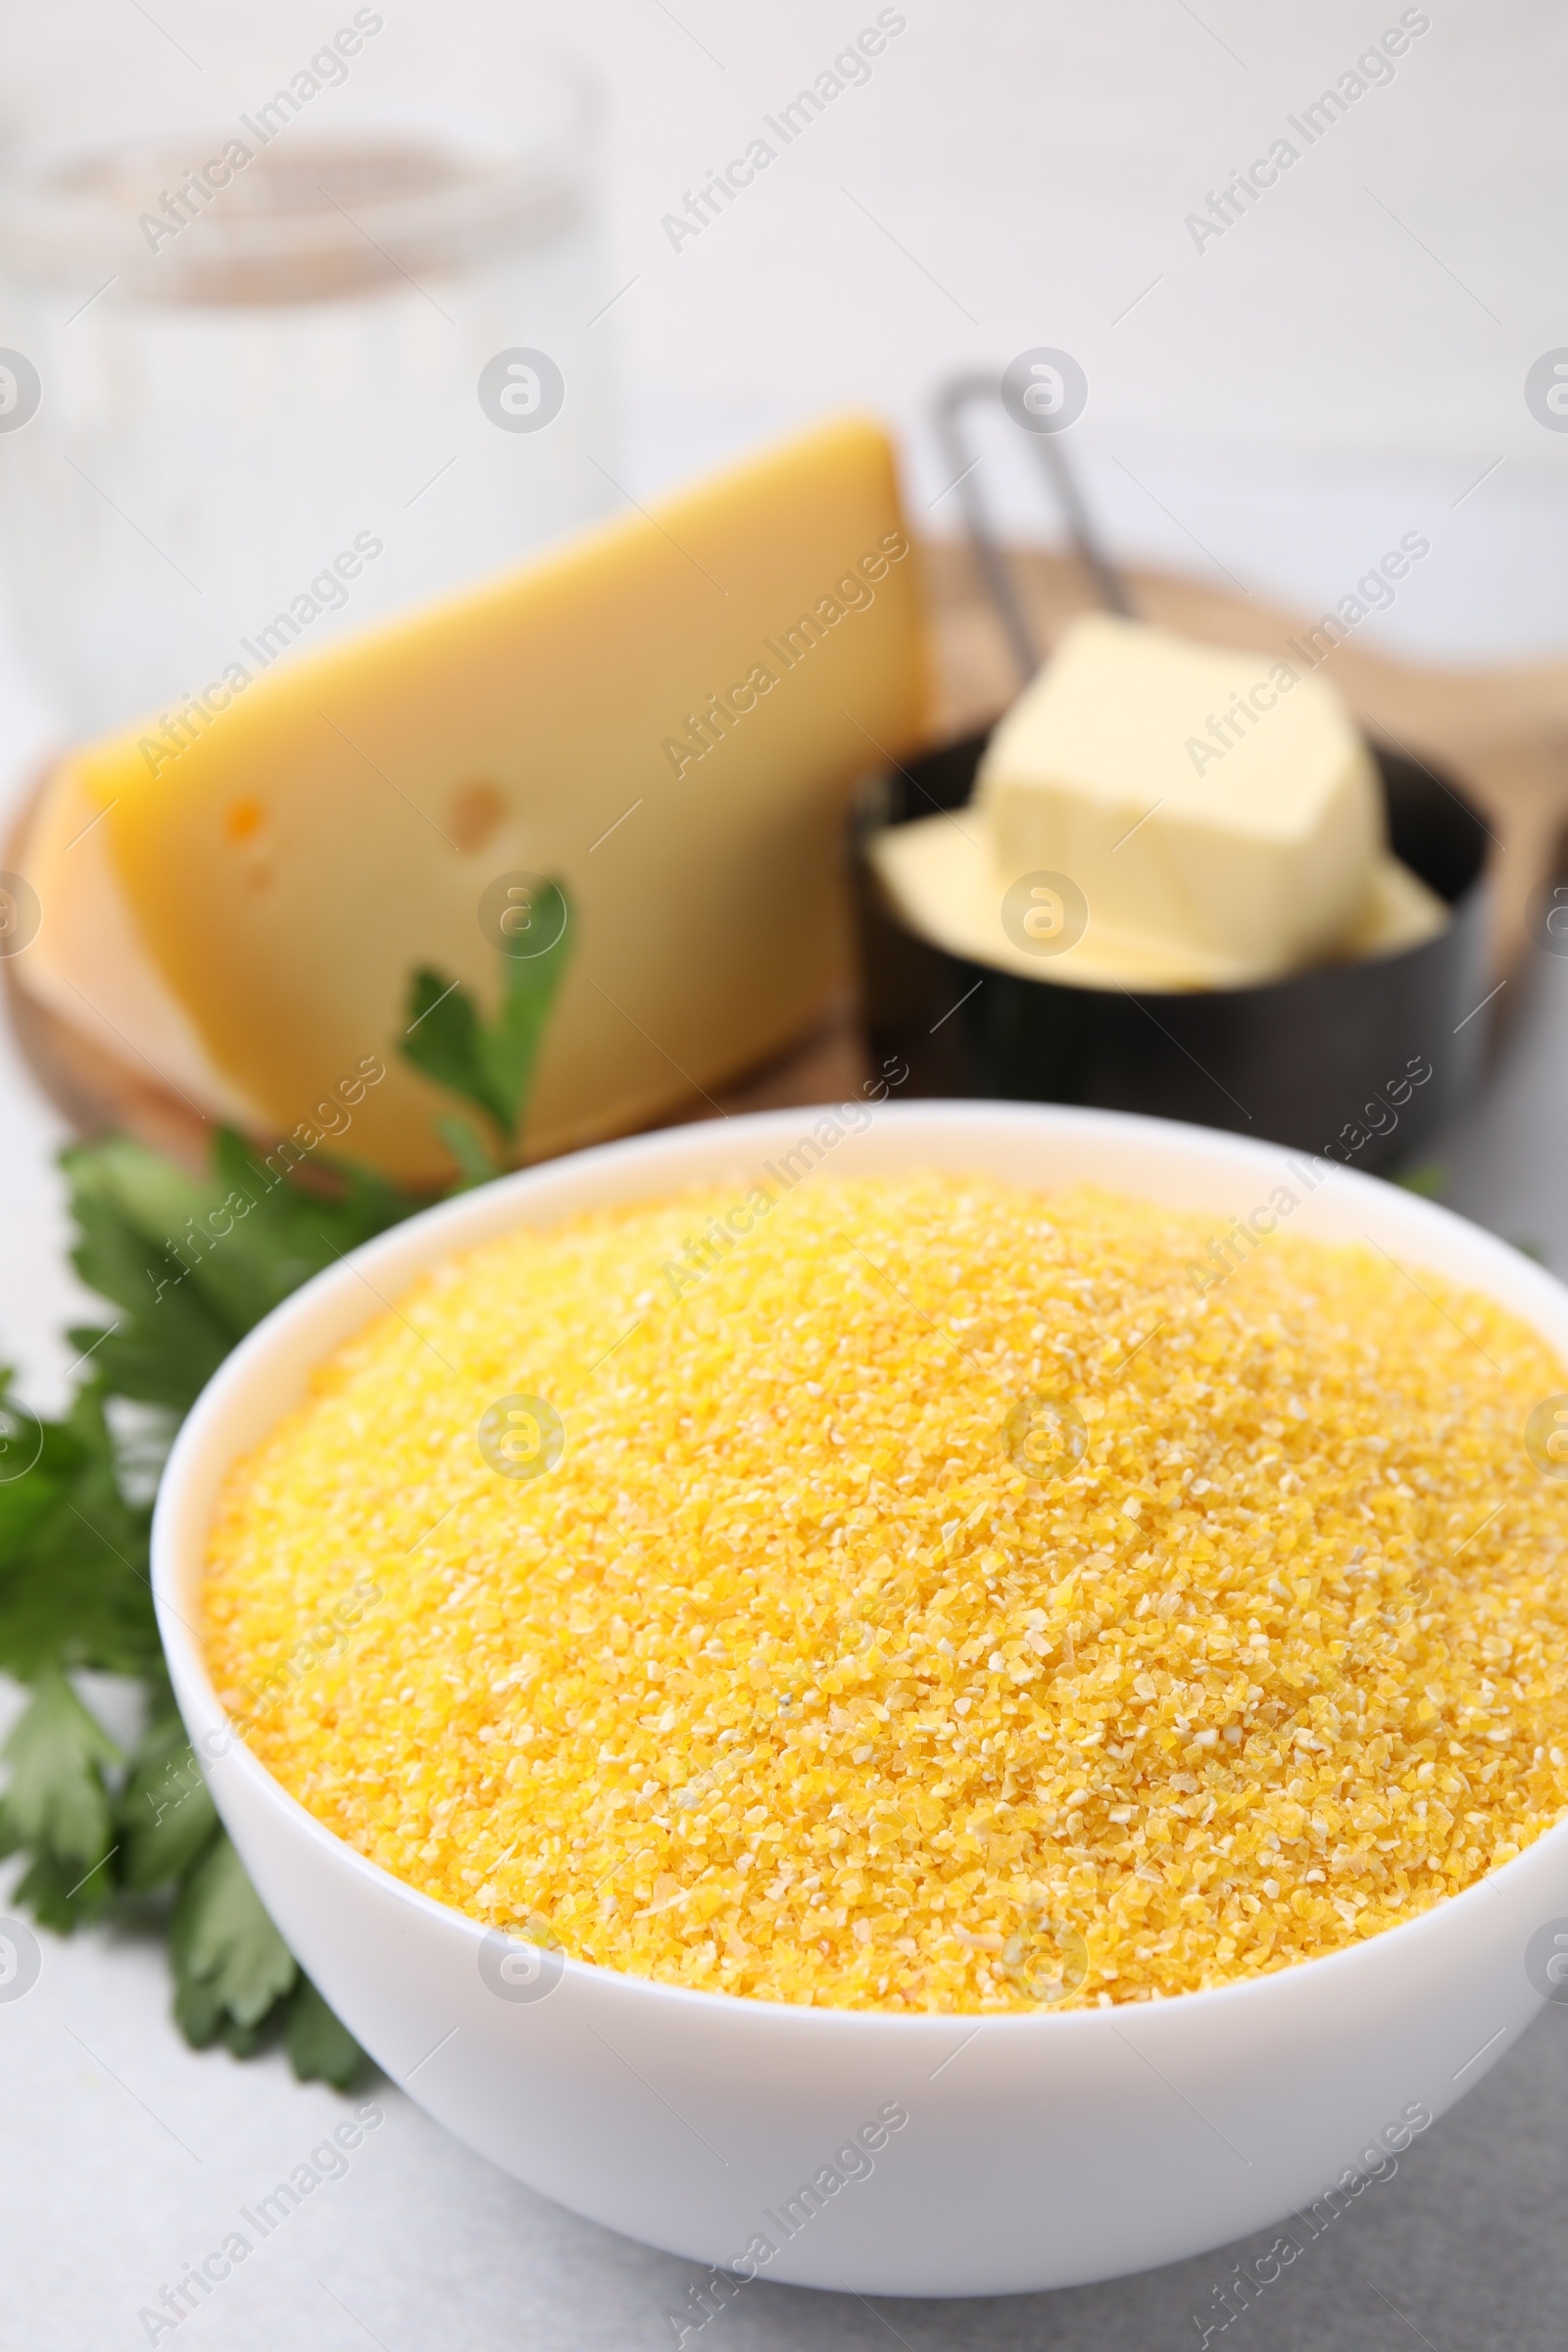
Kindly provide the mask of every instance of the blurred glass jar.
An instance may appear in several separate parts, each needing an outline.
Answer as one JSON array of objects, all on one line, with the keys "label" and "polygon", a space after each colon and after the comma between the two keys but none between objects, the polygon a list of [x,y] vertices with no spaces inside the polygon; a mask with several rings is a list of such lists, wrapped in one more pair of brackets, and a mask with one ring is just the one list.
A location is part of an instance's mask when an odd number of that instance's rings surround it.
[{"label": "blurred glass jar", "polygon": [[236,664],[252,676],[282,655],[488,570],[601,513],[612,502],[607,288],[594,201],[597,94],[579,69],[539,55],[441,71],[373,8],[360,7],[323,42],[270,24],[264,56],[231,40],[202,79],[251,104],[169,111],[167,58],[139,94],[134,72],[96,93],[40,64],[39,88],[7,91],[24,126],[0,148],[0,569],[33,677],[72,733],[94,732],[201,690]]}]

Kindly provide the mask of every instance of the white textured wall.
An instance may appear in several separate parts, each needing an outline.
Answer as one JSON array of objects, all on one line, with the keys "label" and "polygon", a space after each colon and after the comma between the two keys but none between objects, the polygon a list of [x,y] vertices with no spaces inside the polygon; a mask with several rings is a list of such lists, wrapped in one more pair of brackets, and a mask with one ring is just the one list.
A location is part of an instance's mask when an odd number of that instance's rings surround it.
[{"label": "white textured wall", "polygon": [[[1568,209],[1568,148],[1559,133],[1568,16],[1545,0],[1431,0],[1431,27],[1234,228],[1198,251],[1183,221],[1229,168],[1246,165],[1402,14],[1393,0],[1317,0],[1310,11],[1217,0],[1119,0],[1098,8],[915,0],[869,85],[846,93],[704,237],[669,253],[657,218],[877,12],[867,3],[743,11],[715,0],[677,0],[676,12],[715,64],[650,0],[619,0],[598,15],[597,51],[621,87],[614,208],[628,267],[645,272],[621,307],[650,449],[702,446],[848,394],[886,406],[916,430],[927,384],[943,369],[1058,343],[1083,361],[1093,398],[1072,437],[1123,543],[1203,568],[1206,549],[1242,577],[1321,601],[1344,591],[1389,539],[1417,526],[1434,538],[1434,558],[1386,624],[1408,641],[1450,653],[1550,646],[1568,635],[1568,436],[1545,432],[1525,411],[1522,378],[1542,350],[1568,342],[1561,227]],[[1498,457],[1504,462],[1457,510],[1454,504]]]},{"label": "white textured wall", "polygon": [[[1561,247],[1568,167],[1560,123],[1568,15],[1543,0],[1430,0],[1430,29],[1234,229],[1197,252],[1183,219],[1402,16],[1397,0],[1318,0],[1310,10],[1223,0],[1117,0],[1099,8],[901,0],[906,23],[863,86],[849,90],[706,232],[673,252],[660,220],[878,15],[874,0],[802,0],[773,9],[717,0],[612,0],[522,10],[387,0],[377,69],[410,68],[437,86],[507,85],[520,28],[567,40],[592,55],[612,89],[605,188],[611,229],[605,297],[637,274],[600,332],[618,335],[626,368],[624,457],[639,490],[802,414],[850,398],[890,411],[908,435],[919,509],[944,485],[921,427],[928,386],[947,368],[1003,362],[1028,344],[1062,344],[1087,368],[1093,397],[1071,439],[1122,546],[1320,602],[1339,595],[1404,529],[1427,531],[1435,556],[1380,626],[1404,642],[1452,655],[1547,649],[1568,633],[1563,557],[1568,443],[1526,414],[1522,380],[1532,360],[1568,337]],[[113,49],[187,103],[197,82],[172,40],[205,61],[203,91],[220,91],[223,27],[238,27],[282,69],[351,13],[342,0],[302,7],[153,0],[159,28],[130,6],[10,0],[0,20],[12,57],[53,49],[56,89],[71,92]],[[984,471],[1020,518],[1038,515],[1033,483],[994,454]]]}]

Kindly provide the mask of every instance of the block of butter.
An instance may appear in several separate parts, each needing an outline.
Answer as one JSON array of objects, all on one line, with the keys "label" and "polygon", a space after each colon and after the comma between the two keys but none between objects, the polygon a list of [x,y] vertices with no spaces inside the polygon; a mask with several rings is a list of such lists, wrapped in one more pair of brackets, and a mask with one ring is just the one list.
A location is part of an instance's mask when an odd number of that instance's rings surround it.
[{"label": "block of butter", "polygon": [[[886,828],[868,844],[869,860],[892,906],[906,926],[953,955],[1033,979],[1085,987],[1163,991],[1252,985],[1260,975],[1241,961],[1226,963],[1172,943],[1105,937],[1090,912],[1082,934],[1046,959],[1039,947],[1004,920],[1005,893],[991,852],[984,814],[970,807]],[[1359,959],[1400,954],[1439,934],[1449,918],[1444,902],[1396,858],[1385,853],[1374,864],[1369,893],[1354,923],[1321,961]]]},{"label": "block of butter", "polygon": [[851,417],[805,432],[646,513],[631,513],[507,576],[263,673],[236,662],[221,689],[70,756],[47,787],[20,861],[43,908],[38,937],[14,968],[53,1013],[201,1108],[266,1138],[291,1134],[348,1073],[383,1065],[332,1148],[411,1181],[436,1180],[449,1166],[430,1123],[453,1103],[397,1056],[412,971],[431,964],[495,1004],[502,967],[478,915],[486,886],[515,872],[560,876],[576,910],[575,949],[542,1053],[524,1142],[531,1156],[649,1122],[782,1049],[817,1017],[847,969],[840,841],[848,794],[881,748],[907,747],[924,721],[925,680],[919,593],[888,442],[876,425]]},{"label": "block of butter", "polygon": [[1100,952],[1144,959],[1162,953],[1230,981],[1292,969],[1328,951],[1361,912],[1384,841],[1381,798],[1370,754],[1335,692],[1259,654],[1211,648],[1139,622],[1095,614],[1072,624],[1047,665],[996,729],[980,768],[975,799],[988,823],[993,859],[1004,883],[1038,869],[1068,875],[1083,895]]}]

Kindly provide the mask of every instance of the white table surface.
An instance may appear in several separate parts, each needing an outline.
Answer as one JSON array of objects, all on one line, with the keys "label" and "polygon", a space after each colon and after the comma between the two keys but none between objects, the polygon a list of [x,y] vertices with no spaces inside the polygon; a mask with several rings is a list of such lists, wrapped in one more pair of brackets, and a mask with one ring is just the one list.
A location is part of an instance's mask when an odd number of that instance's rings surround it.
[{"label": "white table surface", "polygon": [[[1424,52],[1262,216],[1200,259],[1182,239],[1181,216],[1280,112],[1320,88],[1380,27],[1344,0],[1263,32],[1236,0],[1175,11],[1157,0],[1053,22],[1021,0],[971,12],[911,7],[908,43],[728,234],[671,258],[657,229],[660,211],[874,14],[811,1],[734,24],[716,0],[664,8],[613,0],[587,26],[560,7],[533,16],[594,48],[621,93],[610,203],[617,260],[647,275],[625,303],[626,477],[637,492],[848,391],[912,426],[934,374],[1048,339],[1082,348],[1098,389],[1081,451],[1121,545],[1169,561],[1239,568],[1255,587],[1318,603],[1339,592],[1392,532],[1442,520],[1423,593],[1381,625],[1386,639],[1428,654],[1538,652],[1561,633],[1568,448],[1525,417],[1518,383],[1529,361],[1563,335],[1555,237],[1566,171],[1548,65],[1565,35],[1542,0],[1438,18]],[[335,2092],[298,2086],[278,2055],[244,2065],[187,2050],[170,2021],[162,1949],[98,1934],[45,1946],[34,1989],[0,2009],[0,2349],[112,2352],[149,2340],[137,2313],[315,2145],[343,2110]],[[377,2081],[386,2124],[183,2328],[211,2352],[470,2352],[666,2345],[694,2267],[615,2238],[503,2178]],[[1426,2345],[1434,2352],[1558,2352],[1568,2277],[1568,2015],[1549,2009],[1485,2080],[1272,2288],[1226,2340],[1308,2352]],[[820,2345],[1170,2347],[1199,2341],[1193,2319],[1244,2247],[1138,2278],[1060,2294],[955,2306],[822,2295],[761,2283],[689,2343],[709,2352],[791,2352]],[[1568,964],[1540,960],[1508,990],[1506,1043],[1481,1101],[1441,1150],[1452,1204],[1568,1269]],[[65,1218],[52,1155],[65,1136],[0,1034],[0,1344],[38,1405],[57,1404],[68,1354],[57,1334],[85,1307],[64,1263]],[[17,791],[54,730],[0,642],[0,796]],[[910,438],[916,507],[943,488],[930,450]],[[205,12],[171,0],[158,21],[199,46]],[[1421,234],[1418,252],[1363,201],[1371,183]],[[902,260],[843,204],[847,185],[897,234]],[[1163,280],[1121,328],[1110,314],[1159,272]],[[0,34],[42,25],[9,0]],[[1506,462],[1461,509],[1464,490],[1500,454]]]}]

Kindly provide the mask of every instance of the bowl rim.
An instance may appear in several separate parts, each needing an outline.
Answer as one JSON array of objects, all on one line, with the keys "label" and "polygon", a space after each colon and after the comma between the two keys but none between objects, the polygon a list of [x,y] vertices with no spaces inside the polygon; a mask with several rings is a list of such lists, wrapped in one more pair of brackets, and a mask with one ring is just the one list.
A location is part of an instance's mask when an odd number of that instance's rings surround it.
[{"label": "bowl rim", "polygon": [[[754,1139],[765,1145],[835,1109],[831,1103],[793,1106],[651,1131],[536,1163],[416,1212],[337,1259],[280,1301],[222,1360],[180,1425],[160,1483],[151,1532],[151,1585],[157,1621],[180,1714],[206,1778],[215,1764],[233,1768],[254,1794],[369,1892],[388,1893],[477,1949],[492,1935],[526,1947],[527,1938],[492,1927],[411,1885],[338,1837],[283,1787],[231,1725],[214,1688],[197,1631],[181,1612],[188,1549],[186,1486],[204,1475],[216,1429],[259,1365],[290,1342],[293,1326],[328,1298],[365,1282],[363,1268],[409,1250],[425,1271],[449,1250],[475,1246],[526,1217],[506,1218],[503,1209],[570,1183],[574,1171],[679,1159],[711,1135],[715,1151]],[[1104,2034],[1127,2018],[1174,2021],[1280,1999],[1281,1988],[1366,1969],[1369,1954],[1406,1954],[1447,1932],[1443,1922],[1474,1914],[1492,1895],[1568,1851],[1567,1805],[1558,1819],[1517,1853],[1420,1913],[1332,1951],[1245,1978],[1159,1997],[1071,2009],[906,2011],[786,2001],[670,1983],[564,1954],[564,1978],[584,1986],[609,1987],[736,2023],[767,2021],[771,2032],[852,2032],[933,2039],[962,2027],[1004,2029],[1014,2036]],[[873,1123],[964,1125],[976,1119],[1039,1133],[1111,1131],[1204,1157],[1240,1166],[1314,1156],[1260,1139],[1132,1113],[1059,1104],[934,1098],[877,1106]],[[1568,1286],[1485,1229],[1422,1196],[1400,1193],[1396,1213],[1416,1231],[1457,1229],[1568,1317]],[[1326,1157],[1322,1168],[1387,1207],[1393,1186]],[[364,1323],[386,1309],[379,1295],[373,1291]],[[538,1220],[546,1227],[571,1213],[569,1208]]]}]

